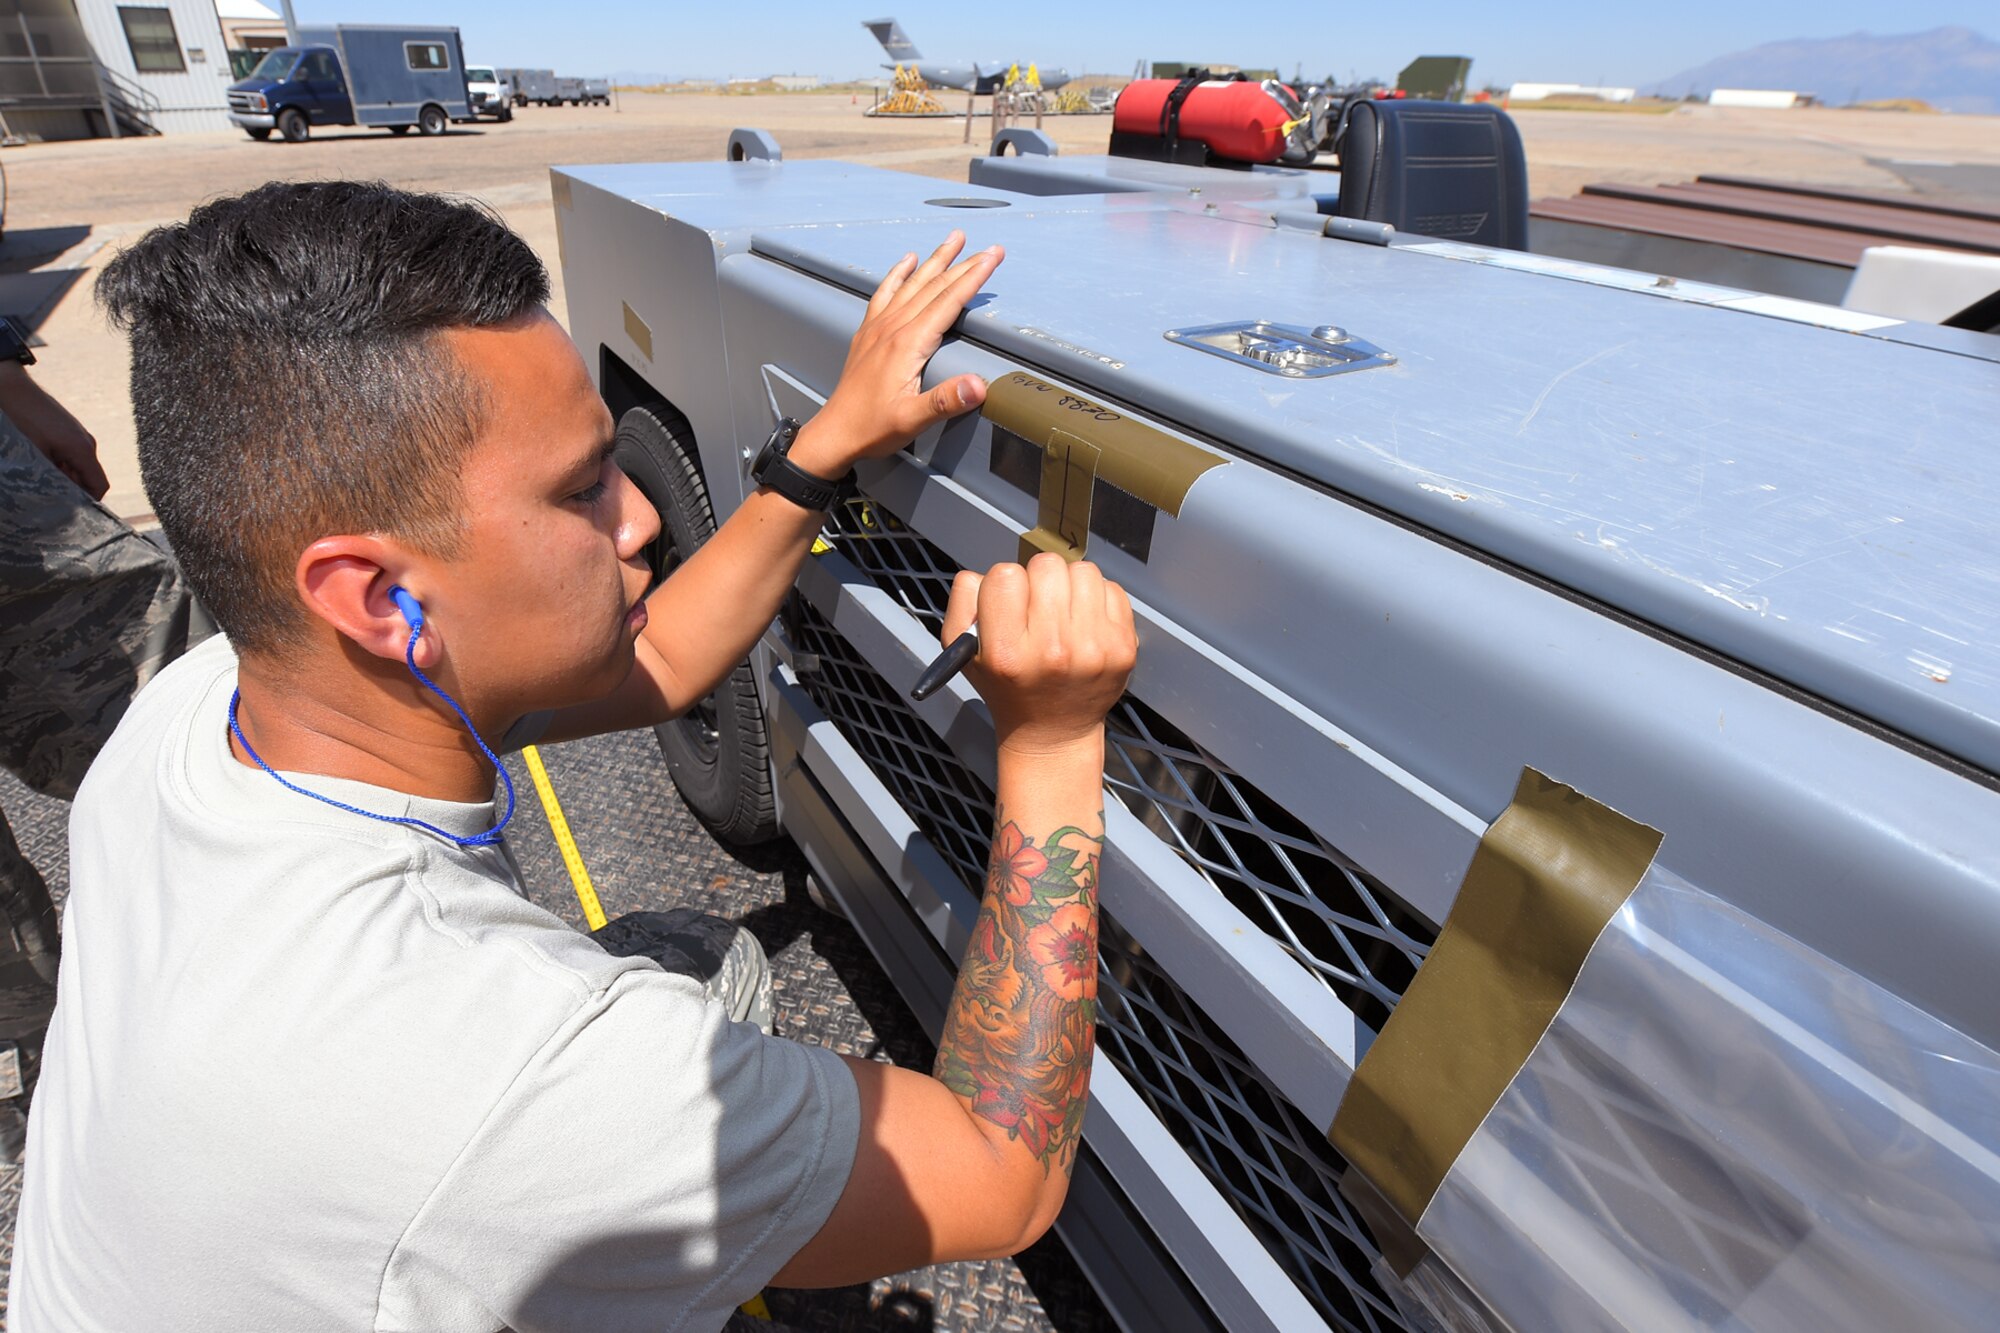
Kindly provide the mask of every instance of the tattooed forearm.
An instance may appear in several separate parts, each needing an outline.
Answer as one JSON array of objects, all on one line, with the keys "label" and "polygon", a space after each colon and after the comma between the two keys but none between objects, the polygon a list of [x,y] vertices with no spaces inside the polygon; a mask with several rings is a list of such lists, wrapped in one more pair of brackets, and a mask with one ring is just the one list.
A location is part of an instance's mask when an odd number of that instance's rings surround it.
[{"label": "tattooed forearm", "polygon": [[1003,1128],[1045,1165],[1070,1171],[1081,1132],[1093,1046],[1098,962],[1096,890],[1102,839],[1074,826],[1058,829],[1040,842],[1007,817],[999,812],[984,901],[959,973],[937,1059],[935,1076],[971,1104],[974,1113]]}]

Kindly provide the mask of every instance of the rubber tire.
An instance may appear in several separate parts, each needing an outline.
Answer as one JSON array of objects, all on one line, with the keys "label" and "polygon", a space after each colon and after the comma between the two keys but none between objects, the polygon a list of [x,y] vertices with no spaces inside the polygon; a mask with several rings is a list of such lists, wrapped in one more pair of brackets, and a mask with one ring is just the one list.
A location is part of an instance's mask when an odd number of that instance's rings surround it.
[{"label": "rubber tire", "polygon": [[449,119],[444,110],[435,104],[428,104],[421,109],[418,124],[419,133],[427,137],[436,137],[445,134],[449,126]]},{"label": "rubber tire", "polygon": [[497,118],[500,123],[509,123],[513,118],[513,106],[504,104]]},{"label": "rubber tire", "polygon": [[[739,662],[713,694],[685,716],[655,728],[660,749],[684,802],[710,832],[726,845],[747,846],[769,841],[781,833],[776,814],[768,730],[751,663]],[[620,419],[614,459],[660,514],[661,534],[644,552],[657,581],[715,534],[713,512],[697,465],[693,433],[684,416],[663,403],[633,407]],[[708,735],[703,710],[711,711],[714,732]]]},{"label": "rubber tire", "polygon": [[276,127],[287,143],[299,143],[306,142],[310,135],[310,125],[304,113],[295,108],[287,108],[279,113]]},{"label": "rubber tire", "polygon": [[401,136],[407,134],[412,126],[405,124],[400,125],[392,125],[387,127],[392,135]]},{"label": "rubber tire", "polygon": [[271,128],[246,128],[245,132],[252,140],[260,142],[268,141],[273,133]]}]

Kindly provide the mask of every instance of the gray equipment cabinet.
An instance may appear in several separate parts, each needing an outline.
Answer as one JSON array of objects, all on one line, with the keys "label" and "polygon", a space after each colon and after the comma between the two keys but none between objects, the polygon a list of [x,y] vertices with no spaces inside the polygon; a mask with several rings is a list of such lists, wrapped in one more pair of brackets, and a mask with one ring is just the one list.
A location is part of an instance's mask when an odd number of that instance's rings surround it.
[{"label": "gray equipment cabinet", "polygon": [[524,106],[531,104],[550,105],[556,98],[556,76],[551,69],[534,69],[512,68],[499,70],[500,76],[512,82],[515,105]]},{"label": "gray equipment cabinet", "polygon": [[301,44],[331,46],[337,53],[346,76],[355,125],[379,127],[419,125],[426,107],[438,107],[450,120],[461,121],[474,118],[468,98],[460,33],[456,27],[385,25],[340,25],[299,30]]},{"label": "gray equipment cabinet", "polygon": [[[1334,237],[1293,175],[1212,192],[1146,179],[1065,195],[1047,160],[1022,159],[1032,193],[746,151],[743,162],[558,168],[552,175],[572,333],[621,422],[621,459],[688,543],[743,503],[750,460],[779,417],[808,418],[833,387],[869,291],[892,263],[958,227],[1009,257],[929,367],[926,383],[970,370],[993,384],[989,405],[860,470],[860,494],[837,507],[783,617],[706,710],[661,737],[685,793],[732,837],[791,834],[919,1016],[936,1030],[984,878],[994,760],[988,715],[962,679],[920,705],[906,691],[935,652],[950,576],[1037,548],[1083,552],[1132,593],[1142,644],[1129,695],[1109,720],[1100,1026],[1084,1157],[1059,1230],[1126,1328],[1941,1327],[1990,1296],[2000,1231],[2000,778],[1999,341],[1557,260],[1391,236]],[[1328,1131],[1392,1024],[1525,788],[1529,768],[1656,833],[1658,852],[1595,942],[1548,1029],[1395,1247]],[[1440,1068],[1473,1038],[1431,1031]],[[1509,924],[1531,942],[1545,923],[1529,912]]]}]

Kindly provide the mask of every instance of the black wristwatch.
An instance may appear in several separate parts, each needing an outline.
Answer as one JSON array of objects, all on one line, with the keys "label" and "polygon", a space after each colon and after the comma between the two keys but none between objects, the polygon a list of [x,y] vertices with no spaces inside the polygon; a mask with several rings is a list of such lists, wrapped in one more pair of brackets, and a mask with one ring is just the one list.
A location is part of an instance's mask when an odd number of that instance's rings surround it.
[{"label": "black wristwatch", "polygon": [[812,510],[827,510],[853,486],[855,474],[851,468],[844,477],[829,480],[804,471],[789,460],[788,454],[800,430],[800,422],[787,416],[779,422],[752,465],[750,478],[759,485],[767,487],[797,505]]},{"label": "black wristwatch", "polygon": [[25,366],[35,365],[36,358],[29,345],[26,332],[13,316],[0,316],[0,361],[16,361]]}]

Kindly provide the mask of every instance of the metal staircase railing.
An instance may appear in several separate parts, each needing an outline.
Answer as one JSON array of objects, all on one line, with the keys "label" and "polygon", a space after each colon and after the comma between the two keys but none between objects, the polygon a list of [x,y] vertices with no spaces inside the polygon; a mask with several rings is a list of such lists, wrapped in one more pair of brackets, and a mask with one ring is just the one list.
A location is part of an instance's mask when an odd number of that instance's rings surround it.
[{"label": "metal staircase railing", "polygon": [[159,98],[141,85],[98,62],[94,62],[100,89],[100,101],[112,137],[122,137],[123,132],[146,136],[162,134],[155,119],[162,108]]}]

